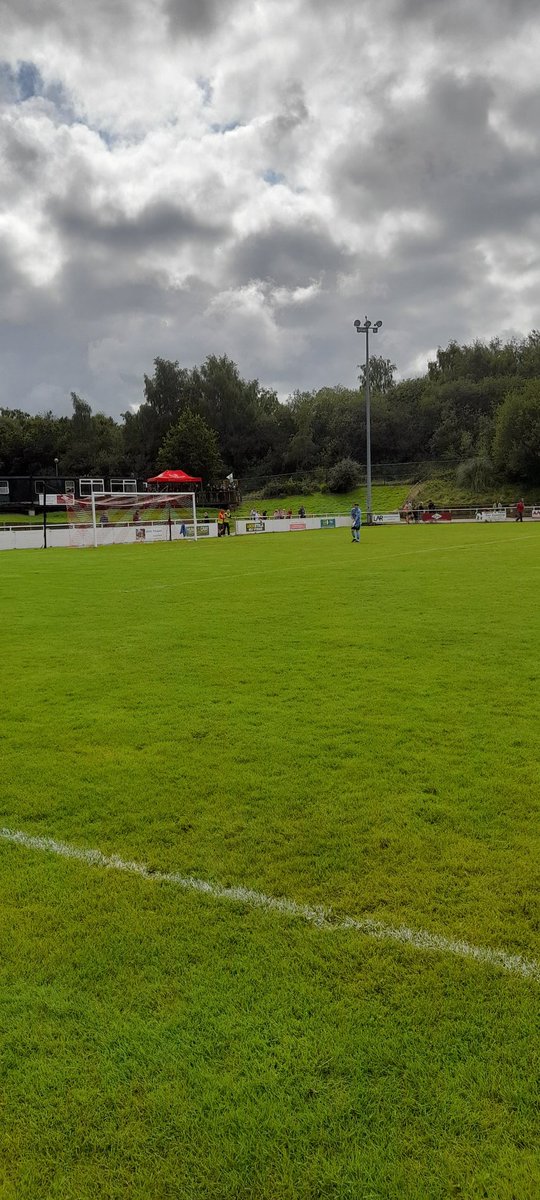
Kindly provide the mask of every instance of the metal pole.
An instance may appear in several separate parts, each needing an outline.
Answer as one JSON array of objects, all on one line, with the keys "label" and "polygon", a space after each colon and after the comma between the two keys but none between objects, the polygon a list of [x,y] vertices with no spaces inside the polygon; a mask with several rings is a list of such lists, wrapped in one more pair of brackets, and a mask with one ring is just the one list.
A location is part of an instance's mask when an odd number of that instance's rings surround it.
[{"label": "metal pole", "polygon": [[43,496],[43,529],[44,545],[43,547],[46,551],[47,547],[47,497],[46,482],[47,481],[43,480],[44,495]]},{"label": "metal pole", "polygon": [[94,548],[97,548],[97,534],[96,515],[95,496],[92,484],[91,499],[92,518],[93,532],[93,542]]},{"label": "metal pole", "polygon": [[372,522],[372,491],[371,468],[371,424],[370,401],[370,371],[369,348],[369,328],[366,328],[366,366],[365,389],[366,419],[366,482],[367,522],[370,526]]}]

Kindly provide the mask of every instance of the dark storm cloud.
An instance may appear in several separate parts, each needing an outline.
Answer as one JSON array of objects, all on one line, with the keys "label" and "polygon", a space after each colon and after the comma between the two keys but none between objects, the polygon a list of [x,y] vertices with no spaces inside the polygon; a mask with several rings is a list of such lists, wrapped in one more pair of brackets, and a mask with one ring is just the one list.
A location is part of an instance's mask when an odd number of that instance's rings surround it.
[{"label": "dark storm cloud", "polygon": [[245,0],[165,0],[164,11],[169,23],[171,31],[176,35],[184,34],[197,36],[211,33],[215,29],[227,19],[241,1],[246,8]]},{"label": "dark storm cloud", "polygon": [[272,122],[271,133],[278,141],[295,130],[309,119],[310,114],[305,99],[303,84],[297,80],[292,80],[285,88],[280,111]]},{"label": "dark storm cloud", "polygon": [[129,216],[118,208],[112,207],[96,210],[80,198],[71,197],[67,199],[50,201],[48,208],[49,215],[60,234],[84,248],[92,245],[122,252],[135,252],[149,249],[176,245],[194,240],[213,243],[226,235],[226,227],[222,224],[208,224],[199,219],[189,209],[164,201],[157,200],[148,204],[135,216]]},{"label": "dark storm cloud", "polygon": [[91,30],[95,33],[96,39],[105,40],[108,33],[120,27],[126,29],[137,19],[139,5],[131,0],[115,0],[114,5],[107,0],[93,0],[92,5],[88,5],[81,0],[47,0],[47,4],[39,0],[0,0],[0,27],[4,33],[24,26],[29,30],[47,29],[51,31],[56,29],[60,38],[77,43],[83,41]]},{"label": "dark storm cloud", "polygon": [[447,75],[435,81],[430,90],[415,103],[403,108],[388,106],[383,126],[370,146],[361,145],[341,154],[337,163],[338,179],[345,186],[348,208],[369,213],[415,209],[430,214],[449,234],[486,232],[522,224],[537,215],[540,173],[535,154],[524,148],[509,148],[490,124],[490,114],[495,102],[495,92],[488,80],[479,77],[462,80]]},{"label": "dark storm cloud", "polygon": [[[35,140],[31,141],[23,129],[6,124],[3,134],[2,147],[2,157],[5,167],[11,170],[16,181],[17,191],[21,184],[28,185],[38,180],[46,158],[45,151]],[[4,172],[4,188],[6,185],[6,178]]]},{"label": "dark storm cloud", "polygon": [[335,275],[351,265],[352,257],[344,247],[335,243],[325,228],[314,225],[295,225],[289,228],[274,223],[269,229],[248,236],[237,245],[231,255],[231,273],[236,283],[241,285],[253,280],[270,280],[279,285],[293,288],[306,285],[324,273]]},{"label": "dark storm cloud", "polygon": [[423,24],[429,27],[436,36],[455,42],[469,41],[472,35],[476,35],[486,42],[496,41],[506,34],[515,32],[518,25],[537,16],[538,8],[536,0],[473,0],[455,0],[450,4],[445,0],[393,0],[391,11],[392,17],[403,24]]}]

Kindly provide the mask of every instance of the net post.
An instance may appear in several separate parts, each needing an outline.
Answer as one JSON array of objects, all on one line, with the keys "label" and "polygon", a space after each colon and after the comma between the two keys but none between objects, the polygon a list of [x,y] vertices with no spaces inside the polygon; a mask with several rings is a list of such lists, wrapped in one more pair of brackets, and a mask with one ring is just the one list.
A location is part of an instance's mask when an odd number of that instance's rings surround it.
[{"label": "net post", "polygon": [[43,549],[47,550],[47,497],[46,482],[44,479],[43,484],[43,536],[44,542]]},{"label": "net post", "polygon": [[194,530],[194,540],[197,541],[197,517],[196,508],[195,491],[191,492],[192,498],[193,520],[194,524],[193,526]]}]

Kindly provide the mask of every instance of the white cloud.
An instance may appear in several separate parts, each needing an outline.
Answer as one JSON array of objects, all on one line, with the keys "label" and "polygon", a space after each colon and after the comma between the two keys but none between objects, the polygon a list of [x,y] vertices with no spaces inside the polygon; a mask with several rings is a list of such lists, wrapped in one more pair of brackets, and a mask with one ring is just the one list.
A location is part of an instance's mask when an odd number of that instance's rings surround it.
[{"label": "white cloud", "polygon": [[0,0],[4,62],[0,66],[0,151],[4,171],[0,207],[0,404],[61,409],[72,388],[113,414],[138,405],[144,373],[158,354],[192,364],[210,353],[228,353],[244,371],[279,390],[355,381],[357,352],[352,320],[367,311],[385,320],[379,348],[405,371],[419,369],[437,344],[539,325],[536,302],[540,263],[537,234],[540,21],[531,0],[515,0],[511,22],[504,0],[447,6],[440,0],[399,0],[369,11],[352,0],[338,0],[325,12],[311,0],[124,0],[83,4],[81,0],[21,0],[17,7]]}]

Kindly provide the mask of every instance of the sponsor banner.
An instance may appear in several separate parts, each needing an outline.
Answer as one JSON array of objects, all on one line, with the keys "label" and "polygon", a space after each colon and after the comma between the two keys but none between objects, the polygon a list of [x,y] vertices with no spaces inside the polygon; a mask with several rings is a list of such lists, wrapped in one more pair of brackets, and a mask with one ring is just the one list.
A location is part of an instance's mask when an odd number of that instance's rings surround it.
[{"label": "sponsor banner", "polygon": [[[65,507],[73,506],[74,498],[73,494],[53,494],[47,493],[46,498],[46,504],[47,508],[56,506]],[[38,502],[40,506],[44,506],[45,500],[44,494],[42,493],[38,495]]]},{"label": "sponsor banner", "polygon": [[[180,536],[193,537],[194,535],[194,526],[192,521],[191,523],[185,522],[180,523]],[[210,526],[207,524],[197,524],[197,538],[210,536]]]},{"label": "sponsor banner", "polygon": [[427,523],[434,522],[444,521],[448,522],[452,520],[452,513],[448,510],[443,510],[441,511],[427,511],[423,513],[422,520]]},{"label": "sponsor banner", "polygon": [[540,508],[536,507],[532,509],[531,515],[532,519],[536,520],[540,520]]},{"label": "sponsor banner", "polygon": [[[163,541],[168,540],[168,528],[164,526],[156,526],[154,527],[146,527],[146,529],[142,531],[146,533],[146,541]],[[142,532],[139,529],[137,532]]]},{"label": "sponsor banner", "polygon": [[486,522],[490,523],[497,522],[502,522],[506,521],[506,509],[501,510],[487,510],[476,512],[476,521]]},{"label": "sponsor banner", "polygon": [[400,524],[400,516],[399,512],[391,512],[389,513],[380,513],[372,515],[372,522],[374,525],[395,524]]},{"label": "sponsor banner", "polygon": [[261,519],[255,520],[237,519],[236,524],[236,531],[237,535],[252,534],[267,534],[317,530],[324,528],[334,528],[350,526],[350,518],[343,516],[334,516],[326,517],[316,516],[297,519]]}]

